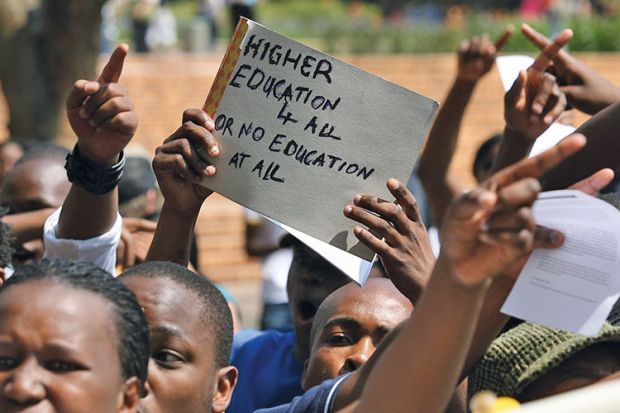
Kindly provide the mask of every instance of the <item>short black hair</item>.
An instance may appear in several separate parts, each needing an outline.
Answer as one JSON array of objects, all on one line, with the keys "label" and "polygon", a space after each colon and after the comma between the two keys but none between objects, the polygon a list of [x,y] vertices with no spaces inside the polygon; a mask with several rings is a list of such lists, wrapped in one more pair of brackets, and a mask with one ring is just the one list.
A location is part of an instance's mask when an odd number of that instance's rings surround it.
[{"label": "short black hair", "polygon": [[163,261],[152,261],[134,266],[121,274],[120,279],[135,276],[149,278],[161,278],[171,280],[199,297],[202,308],[202,321],[208,331],[210,331],[215,339],[215,361],[218,369],[229,365],[232,347],[233,333],[233,325],[232,316],[226,300],[218,288],[214,285],[204,276],[197,274],[182,266],[171,262]]},{"label": "short black hair", "polygon": [[44,280],[68,286],[78,290],[88,291],[96,294],[109,303],[113,313],[119,340],[118,347],[119,358],[121,363],[123,378],[137,377],[143,387],[147,377],[149,354],[149,338],[147,322],[141,307],[132,291],[105,271],[87,262],[68,261],[55,258],[44,258],[43,260],[27,264],[17,268],[14,275],[9,279],[0,290],[0,295],[12,286],[31,282]]},{"label": "short black hair", "polygon": [[[12,244],[15,238],[10,226],[0,220],[0,268],[4,268],[10,265],[12,261],[12,257],[14,250],[12,247]],[[0,219],[7,214],[8,210],[7,208],[0,207]]]},{"label": "short black hair", "polygon": [[60,163],[64,163],[69,152],[70,151],[61,146],[47,143],[40,143],[32,146],[25,151],[23,156],[16,162],[15,167],[29,161],[36,160],[44,160],[42,159],[53,161]]},{"label": "short black hair", "polygon": [[157,182],[151,163],[148,159],[141,157],[128,157],[126,159],[122,177],[119,183],[119,203],[122,204],[134,198],[144,194],[150,189],[157,188]]},{"label": "short black hair", "polygon": [[494,159],[491,159],[491,163],[488,162],[491,155],[494,147],[500,144],[502,138],[502,134],[494,134],[481,144],[476,153],[472,171],[476,178],[478,171],[485,170],[490,170]]}]

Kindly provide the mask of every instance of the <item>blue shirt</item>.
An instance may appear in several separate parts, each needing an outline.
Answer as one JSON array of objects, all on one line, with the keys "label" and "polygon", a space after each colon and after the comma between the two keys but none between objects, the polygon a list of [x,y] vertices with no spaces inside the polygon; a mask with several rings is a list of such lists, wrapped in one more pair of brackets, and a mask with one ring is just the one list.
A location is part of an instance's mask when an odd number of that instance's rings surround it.
[{"label": "blue shirt", "polygon": [[349,375],[348,374],[335,379],[326,381],[321,384],[310,389],[301,396],[295,397],[291,403],[273,408],[260,410],[254,413],[332,413],[336,398],[335,396],[339,387]]},{"label": "blue shirt", "polygon": [[293,332],[285,333],[274,331],[267,331],[240,345],[233,343],[233,350],[231,364],[239,369],[239,379],[227,412],[232,413],[253,413],[259,409],[268,408],[288,403],[297,396],[303,394],[301,387],[301,379],[304,366],[293,357],[293,350],[295,342],[295,336]]}]

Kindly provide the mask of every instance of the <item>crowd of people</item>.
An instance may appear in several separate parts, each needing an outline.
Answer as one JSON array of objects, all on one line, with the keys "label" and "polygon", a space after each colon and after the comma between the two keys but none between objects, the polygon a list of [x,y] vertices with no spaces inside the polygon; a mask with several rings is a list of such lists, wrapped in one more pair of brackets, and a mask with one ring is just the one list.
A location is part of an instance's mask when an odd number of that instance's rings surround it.
[{"label": "crowd of people", "polygon": [[[292,255],[286,286],[292,330],[236,331],[231,301],[192,265],[194,229],[200,209],[212,193],[200,183],[220,172],[201,155],[220,156],[213,120],[200,109],[186,109],[181,126],[159,145],[151,163],[157,184],[144,161],[125,150],[138,126],[137,115],[126,89],[119,83],[128,46],[118,45],[97,80],[77,80],[68,96],[65,113],[78,141],[71,152],[51,145],[25,145],[10,141],[1,147],[0,204],[4,205],[0,234],[0,412],[184,413],[189,412],[275,413],[282,412],[492,412],[471,401],[483,389],[524,403],[620,377],[620,313],[616,305],[598,336],[590,338],[514,319],[499,312],[531,252],[536,248],[559,249],[566,237],[559,231],[537,225],[531,209],[540,191],[572,187],[594,197],[611,184],[620,159],[614,131],[620,120],[620,89],[562,49],[573,36],[569,29],[550,40],[524,24],[522,33],[541,50],[531,67],[522,71],[505,97],[505,129],[480,149],[473,170],[479,185],[467,190],[448,173],[465,110],[478,81],[492,69],[497,54],[513,33],[510,27],[495,43],[486,36],[465,40],[458,51],[458,73],[431,129],[417,169],[431,209],[431,220],[425,224],[415,197],[404,183],[392,178],[385,184],[395,200],[385,200],[367,192],[356,195],[342,213],[357,224],[354,235],[380,257],[364,286],[358,286],[316,252],[289,234],[277,234],[275,245],[256,254],[264,255],[284,246]],[[579,110],[592,116],[575,133],[536,157],[527,157],[535,139],[569,110]],[[426,225],[438,228],[441,247],[437,258],[431,247]],[[620,209],[620,197],[612,193],[604,198]]]}]

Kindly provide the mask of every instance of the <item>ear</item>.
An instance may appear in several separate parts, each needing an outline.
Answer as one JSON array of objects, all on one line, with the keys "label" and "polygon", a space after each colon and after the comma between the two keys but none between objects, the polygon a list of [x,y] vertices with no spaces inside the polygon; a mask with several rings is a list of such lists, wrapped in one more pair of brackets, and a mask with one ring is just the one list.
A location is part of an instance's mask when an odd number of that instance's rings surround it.
[{"label": "ear", "polygon": [[306,388],[305,385],[306,377],[309,365],[310,359],[306,359],[304,363],[304,367],[301,382],[301,387],[305,392]]},{"label": "ear", "polygon": [[229,406],[238,377],[238,370],[233,366],[229,366],[217,370],[212,407],[212,413],[224,413]]},{"label": "ear", "polygon": [[138,405],[141,395],[141,387],[140,382],[137,377],[131,377],[124,382],[122,394],[119,395],[119,401],[117,405],[117,413],[133,413],[137,412]]}]

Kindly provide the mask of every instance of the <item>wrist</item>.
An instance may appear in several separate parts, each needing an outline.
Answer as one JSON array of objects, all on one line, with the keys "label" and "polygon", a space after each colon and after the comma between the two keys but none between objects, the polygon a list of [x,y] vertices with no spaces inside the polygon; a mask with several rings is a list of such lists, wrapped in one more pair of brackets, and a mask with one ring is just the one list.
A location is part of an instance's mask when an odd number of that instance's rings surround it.
[{"label": "wrist", "polygon": [[473,79],[457,75],[453,85],[454,88],[458,88],[470,90],[473,90],[477,84],[479,79]]},{"label": "wrist", "polygon": [[[118,157],[116,162],[110,165],[103,165],[84,155],[82,150],[77,143],[73,150],[66,158],[65,168],[67,172],[67,177],[70,182],[75,185],[94,195],[103,195],[112,192],[118,185],[123,173],[125,162],[122,152]],[[111,158],[106,161],[112,161]]]},{"label": "wrist", "polygon": [[102,157],[97,155],[90,151],[90,149],[86,146],[79,146],[79,142],[78,144],[80,153],[82,157],[102,167],[110,167],[115,165],[119,162],[120,158],[120,152],[112,156],[106,157]]},{"label": "wrist", "polygon": [[524,145],[530,145],[533,139],[524,132],[518,128],[516,128],[508,124],[507,124],[505,128],[503,137],[507,140],[520,143]]},{"label": "wrist", "polygon": [[196,220],[202,206],[202,203],[196,203],[195,205],[187,206],[183,206],[175,205],[171,202],[165,199],[161,211],[161,215],[168,215],[176,217],[177,220],[188,221],[192,221],[192,222]]},{"label": "wrist", "polygon": [[449,282],[455,287],[462,292],[476,294],[487,291],[492,284],[493,277],[484,277],[477,273],[473,274],[465,273],[456,269],[452,262],[452,259],[441,253],[437,260],[434,273],[437,273],[437,276],[441,276],[446,277]]}]

